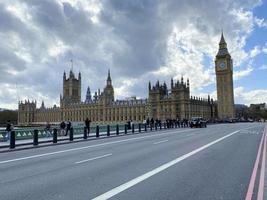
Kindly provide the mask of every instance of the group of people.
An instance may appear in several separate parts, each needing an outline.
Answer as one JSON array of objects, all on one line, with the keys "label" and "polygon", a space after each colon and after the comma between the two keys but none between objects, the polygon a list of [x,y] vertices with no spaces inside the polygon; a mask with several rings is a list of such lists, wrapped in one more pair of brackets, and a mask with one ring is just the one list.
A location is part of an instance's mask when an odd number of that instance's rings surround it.
[{"label": "group of people", "polygon": [[71,129],[72,125],[69,119],[67,122],[63,121],[60,123],[60,135],[62,135],[67,136]]},{"label": "group of people", "polygon": [[[167,128],[180,127],[178,128],[183,127],[189,127],[189,120],[187,119],[181,119],[183,120],[177,119],[166,119],[165,124],[166,122],[166,126]],[[145,122],[148,126],[153,127],[160,127],[162,125],[162,121],[158,119],[154,120],[152,117],[151,119],[147,118]]]},{"label": "group of people", "polygon": [[[59,135],[63,136],[67,136],[71,129],[72,125],[71,121],[69,119],[67,122],[63,121],[59,124],[59,131],[60,129]],[[47,137],[52,136],[52,132],[51,125],[49,122],[46,122],[45,130],[46,136]],[[89,136],[90,130],[90,126],[91,120],[90,120],[87,118],[86,117],[85,123],[86,131]]]},{"label": "group of people", "polygon": [[[185,119],[182,120],[178,119],[166,119],[165,123],[167,128],[179,127],[189,127],[189,120]],[[69,119],[67,122],[63,121],[59,124],[60,131],[59,134],[63,136],[67,136],[71,129],[72,125],[71,121]],[[155,119],[155,121],[152,117],[151,119],[147,118],[143,123],[150,127],[154,127],[153,128],[162,126],[162,121],[158,119]],[[12,123],[8,119],[6,126],[6,134],[5,139],[8,140],[9,140],[11,131],[12,131],[13,127]],[[52,136],[52,132],[51,125],[49,122],[46,122],[45,130],[46,136],[47,137]],[[85,124],[85,129],[87,136],[88,134],[89,137],[91,120],[88,119],[90,118],[86,118],[84,122]],[[133,121],[128,121],[128,129],[131,129]]]}]

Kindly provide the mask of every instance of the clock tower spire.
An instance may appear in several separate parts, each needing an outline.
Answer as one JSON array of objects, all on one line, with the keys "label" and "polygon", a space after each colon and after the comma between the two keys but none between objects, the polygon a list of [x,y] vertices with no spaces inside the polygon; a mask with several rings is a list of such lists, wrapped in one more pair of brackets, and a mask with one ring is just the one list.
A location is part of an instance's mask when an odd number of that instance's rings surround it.
[{"label": "clock tower spire", "polygon": [[228,52],[227,45],[226,41],[225,41],[223,33],[222,33],[218,52],[216,56],[215,62],[216,82],[217,88],[218,110],[218,116],[220,119],[233,118],[235,117],[234,102],[233,81],[233,62],[230,53]]}]

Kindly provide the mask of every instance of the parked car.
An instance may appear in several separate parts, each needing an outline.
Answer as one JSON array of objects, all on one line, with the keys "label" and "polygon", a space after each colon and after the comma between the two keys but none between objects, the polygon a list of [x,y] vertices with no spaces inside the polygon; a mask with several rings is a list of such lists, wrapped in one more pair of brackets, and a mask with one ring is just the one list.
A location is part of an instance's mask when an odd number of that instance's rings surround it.
[{"label": "parked car", "polygon": [[203,128],[205,127],[206,129],[207,125],[207,122],[201,117],[193,117],[190,122],[190,127],[192,128],[194,127],[199,128]]}]

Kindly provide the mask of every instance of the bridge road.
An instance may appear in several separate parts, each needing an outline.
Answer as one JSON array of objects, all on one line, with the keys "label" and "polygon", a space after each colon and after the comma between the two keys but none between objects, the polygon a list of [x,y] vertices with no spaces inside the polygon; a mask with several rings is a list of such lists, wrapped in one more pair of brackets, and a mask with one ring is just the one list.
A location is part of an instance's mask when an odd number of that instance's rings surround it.
[{"label": "bridge road", "polygon": [[[245,198],[264,129],[264,124],[250,123],[248,124],[228,124],[212,125],[204,129],[173,129],[143,134],[145,133],[85,142],[3,153],[0,154],[0,199],[6,200],[23,199],[27,200],[46,199],[52,200],[57,199],[117,199],[166,199],[215,200],[220,199],[237,200]],[[256,199],[254,194],[253,199]]]}]

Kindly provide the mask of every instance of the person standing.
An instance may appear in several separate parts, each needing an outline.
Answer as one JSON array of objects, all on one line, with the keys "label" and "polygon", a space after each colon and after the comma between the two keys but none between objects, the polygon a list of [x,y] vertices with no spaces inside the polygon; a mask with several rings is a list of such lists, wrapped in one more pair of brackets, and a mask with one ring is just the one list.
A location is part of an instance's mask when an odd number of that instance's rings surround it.
[{"label": "person standing", "polygon": [[89,136],[90,130],[90,126],[91,120],[90,120],[87,118],[86,117],[85,124],[86,129],[87,133],[88,137]]},{"label": "person standing", "polygon": [[70,131],[71,127],[71,123],[68,119],[66,132],[65,136],[67,136],[69,131]]},{"label": "person standing", "polygon": [[5,138],[6,136],[6,141],[8,141],[10,137],[10,134],[12,129],[12,125],[9,119],[6,124],[6,134]]},{"label": "person standing", "polygon": [[64,121],[63,120],[60,124],[60,130],[61,134],[60,132],[61,135],[65,135],[65,129],[66,125]]},{"label": "person standing", "polygon": [[46,122],[45,133],[46,133],[46,137],[48,137],[52,135],[51,132],[51,126],[49,122]]}]

